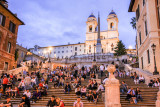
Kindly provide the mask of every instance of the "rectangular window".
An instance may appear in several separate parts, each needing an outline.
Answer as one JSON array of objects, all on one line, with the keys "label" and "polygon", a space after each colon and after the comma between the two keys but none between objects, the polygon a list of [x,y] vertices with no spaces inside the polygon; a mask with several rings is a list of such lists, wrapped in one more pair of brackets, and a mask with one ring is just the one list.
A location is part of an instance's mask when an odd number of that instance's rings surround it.
[{"label": "rectangular window", "polygon": [[136,11],[136,17],[137,21],[138,21],[140,14],[139,4],[138,7]]},{"label": "rectangular window", "polygon": [[8,62],[5,62],[4,69],[4,70],[8,70]]},{"label": "rectangular window", "polygon": [[77,51],[77,47],[75,47],[75,51]]},{"label": "rectangular window", "polygon": [[141,64],[143,70],[143,57],[141,57]]},{"label": "rectangular window", "polygon": [[21,56],[23,59],[24,54],[22,51]]},{"label": "rectangular window", "polygon": [[143,0],[143,7],[145,4],[145,0]]},{"label": "rectangular window", "polygon": [[8,42],[7,52],[10,53],[11,53],[11,42]]},{"label": "rectangular window", "polygon": [[57,52],[60,53],[60,51]]},{"label": "rectangular window", "polygon": [[148,61],[148,65],[150,63],[150,59],[149,48],[147,51]]},{"label": "rectangular window", "polygon": [[64,53],[64,51],[61,52]]},{"label": "rectangular window", "polygon": [[147,21],[145,21],[145,29],[146,37],[148,34],[147,23]]},{"label": "rectangular window", "polygon": [[77,52],[75,52],[75,57],[77,54]]},{"label": "rectangular window", "polygon": [[12,33],[16,33],[15,32],[16,25],[12,22],[10,20],[9,29]]},{"label": "rectangular window", "polygon": [[141,46],[141,32],[139,32],[139,40]]},{"label": "rectangular window", "polygon": [[6,17],[0,13],[0,25],[5,26],[5,23]]}]

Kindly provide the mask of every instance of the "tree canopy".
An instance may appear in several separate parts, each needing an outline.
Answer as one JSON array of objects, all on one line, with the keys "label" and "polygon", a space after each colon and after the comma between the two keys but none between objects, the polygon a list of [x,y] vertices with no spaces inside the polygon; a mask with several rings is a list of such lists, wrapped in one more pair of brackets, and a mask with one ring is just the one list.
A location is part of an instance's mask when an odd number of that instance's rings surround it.
[{"label": "tree canopy", "polygon": [[116,46],[114,51],[115,51],[114,55],[117,56],[119,56],[127,54],[125,46],[122,42],[123,41],[119,41],[117,44],[117,46]]}]

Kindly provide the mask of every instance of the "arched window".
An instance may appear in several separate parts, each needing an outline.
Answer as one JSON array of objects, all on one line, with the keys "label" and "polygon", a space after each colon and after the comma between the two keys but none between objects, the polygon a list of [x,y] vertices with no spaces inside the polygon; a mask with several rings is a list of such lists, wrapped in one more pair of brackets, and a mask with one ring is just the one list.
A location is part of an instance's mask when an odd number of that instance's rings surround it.
[{"label": "arched window", "polygon": [[110,25],[110,28],[113,29],[114,25],[113,21]]},{"label": "arched window", "polygon": [[90,25],[89,28],[89,32],[92,32],[92,25]]}]

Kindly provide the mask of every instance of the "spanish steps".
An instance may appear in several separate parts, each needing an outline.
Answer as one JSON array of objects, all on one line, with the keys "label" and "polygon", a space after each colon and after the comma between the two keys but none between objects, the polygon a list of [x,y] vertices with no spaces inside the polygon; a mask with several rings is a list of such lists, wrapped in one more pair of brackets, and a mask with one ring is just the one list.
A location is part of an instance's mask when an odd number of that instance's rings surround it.
[{"label": "spanish steps", "polygon": [[[129,87],[136,89],[138,86],[141,91],[142,96],[143,100],[142,102],[140,101],[136,104],[130,104],[130,102],[125,100],[127,94],[121,94],[120,96],[120,100],[122,107],[155,107],[155,104],[157,97],[158,88],[154,87],[149,87],[145,84],[144,83],[138,84],[134,84],[133,80],[128,77],[123,78],[117,77],[118,80],[119,78],[119,82],[125,81]],[[64,88],[60,87],[61,88],[51,88],[53,87],[53,83],[51,82],[49,82],[48,87],[49,85],[49,89],[47,91],[48,95],[46,96],[44,96],[35,103],[31,103],[31,107],[46,107],[46,105],[51,96],[54,95],[57,97],[60,97],[65,104],[65,107],[73,107],[73,103],[76,101],[77,97],[73,89],[69,94],[65,94],[64,92]],[[82,102],[84,103],[84,107],[105,107],[104,102],[105,100],[100,96],[99,95],[99,100],[96,104],[92,102],[88,102],[86,98],[82,98]],[[12,98],[11,100],[15,106],[16,107],[18,107],[17,106],[21,100],[21,97],[17,98]],[[87,79],[83,81],[82,82],[82,86],[85,85],[85,87],[88,83],[89,77],[87,77]],[[3,97],[0,101],[0,103],[4,102],[5,100]],[[20,94],[22,95],[23,93],[21,90]],[[98,73],[99,75],[98,77],[100,78],[100,73]],[[102,77],[103,79],[106,77]],[[31,92],[33,91],[32,89]]]}]

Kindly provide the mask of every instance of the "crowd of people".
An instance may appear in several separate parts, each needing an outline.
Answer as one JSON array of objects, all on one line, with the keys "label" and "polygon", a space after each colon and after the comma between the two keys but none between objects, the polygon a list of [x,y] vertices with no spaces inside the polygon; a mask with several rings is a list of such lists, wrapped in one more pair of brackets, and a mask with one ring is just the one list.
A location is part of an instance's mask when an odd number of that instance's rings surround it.
[{"label": "crowd of people", "polygon": [[[18,106],[21,107],[30,107],[30,102],[35,104],[37,100],[41,99],[42,96],[46,96],[48,94],[47,91],[49,89],[48,84],[49,82],[53,83],[53,87],[50,88],[64,88],[64,93],[69,94],[70,94],[71,91],[75,90],[75,96],[76,94],[78,98],[76,102],[75,104],[74,102],[75,107],[76,107],[77,104],[82,106],[83,105],[81,101],[79,100],[83,97],[86,98],[89,102],[93,102],[97,103],[98,99],[99,93],[104,90],[103,84],[97,83],[96,78],[96,72],[100,70],[101,70],[101,77],[103,74],[105,69],[104,65],[91,67],[88,68],[83,66],[80,70],[75,64],[74,66],[68,67],[58,67],[52,71],[48,68],[42,71],[41,69],[35,70],[28,72],[24,70],[18,74],[12,74],[3,73],[1,74],[0,83],[0,98],[4,98],[9,99],[8,104],[10,104],[10,99],[13,98],[21,97],[21,101]],[[53,95],[50,100],[55,99],[54,104],[58,107],[63,107],[64,103],[60,98],[55,98]],[[89,79],[89,83],[85,85],[82,85],[82,82],[86,80],[88,77]],[[0,106],[6,104],[4,103],[0,105]],[[49,101],[47,105],[50,104]]]},{"label": "crowd of people", "polygon": [[[135,91],[133,88],[134,87],[129,87],[126,83],[125,81],[122,81],[120,89],[120,91],[123,95],[124,94],[126,93],[127,95],[125,99],[126,100],[127,100],[132,104],[138,104],[136,103],[140,100],[141,101],[143,101],[142,94],[141,96],[141,91],[138,87],[138,85]],[[144,77],[142,75],[138,76],[135,71],[133,74],[131,71],[131,74],[128,70],[128,72],[126,72],[122,70],[120,70],[119,77],[124,78],[127,76],[131,78],[134,82],[136,84],[144,83],[145,81]],[[118,70],[117,71],[118,73]]]},{"label": "crowd of people", "polygon": [[[106,78],[108,78],[109,74],[107,71],[107,65],[105,66],[102,64],[103,65],[90,67],[88,68],[84,66],[80,69],[75,65],[68,67],[58,67],[52,71],[48,68],[44,70],[40,69],[34,71],[28,72],[25,70],[16,75],[3,73],[1,74],[0,85],[1,85],[0,92],[0,98],[5,97],[7,101],[6,102],[1,104],[0,106],[7,105],[9,105],[8,104],[12,106],[11,98],[14,98],[21,97],[21,101],[18,106],[19,107],[30,107],[30,102],[32,103],[36,103],[36,101],[40,99],[44,96],[48,95],[48,89],[51,88],[63,88],[65,94],[70,94],[72,90],[73,92],[74,90],[76,97],[77,95],[77,101],[74,102],[73,106],[76,107],[83,107],[83,103],[81,100],[82,98],[88,100],[88,102],[92,102],[97,103],[99,97],[105,90],[104,86]],[[125,81],[122,81],[120,89],[121,94],[127,94],[125,99],[130,101],[130,103],[135,103],[136,105],[139,100],[143,101],[142,95],[141,94],[141,90],[137,87],[135,91],[133,88],[128,86]],[[114,73],[115,77],[125,78],[129,76],[133,80],[135,84],[140,84],[145,82],[145,78],[141,75],[139,76],[135,73],[137,72],[132,73],[121,70],[118,69],[118,66],[116,66],[116,70]],[[52,94],[51,98],[46,105],[50,107],[64,107],[65,105],[63,101],[58,97],[56,97]],[[151,82],[147,85],[150,87],[156,87],[160,86],[159,82],[160,80],[159,79],[155,79],[150,81]],[[102,83],[101,82],[97,83],[96,77],[97,72],[100,72],[101,77],[106,76],[106,77]],[[51,87],[47,86],[50,82],[54,85]]]}]

